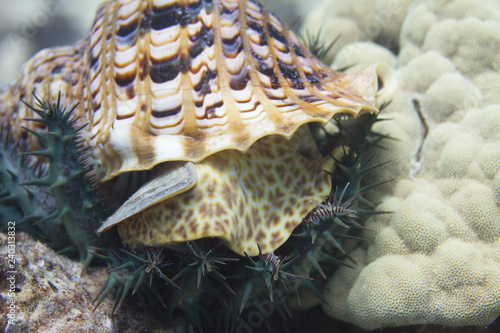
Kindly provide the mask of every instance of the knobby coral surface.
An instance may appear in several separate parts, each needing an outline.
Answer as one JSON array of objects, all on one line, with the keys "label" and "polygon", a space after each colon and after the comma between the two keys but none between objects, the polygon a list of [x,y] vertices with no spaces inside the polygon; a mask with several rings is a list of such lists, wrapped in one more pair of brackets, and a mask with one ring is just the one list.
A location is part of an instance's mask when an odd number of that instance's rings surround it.
[{"label": "knobby coral surface", "polygon": [[340,49],[351,43],[363,41],[374,41],[392,50],[397,50],[399,46],[399,38],[401,26],[412,0],[359,0],[353,1],[323,0],[321,6],[315,6],[313,11],[305,18],[304,23],[301,27],[301,35],[306,36],[315,36],[319,33],[320,39],[328,46],[334,43],[324,58],[326,62],[331,62]]},{"label": "knobby coral surface", "polygon": [[[416,0],[405,10],[393,11],[398,1],[370,2],[381,12],[400,14],[395,18],[378,16],[383,27],[376,37],[365,34],[358,40],[392,40],[400,43],[397,55],[373,42],[355,43],[344,47],[337,55],[333,66],[340,68],[379,58],[396,65],[399,86],[392,102],[382,115],[391,120],[377,123],[374,130],[395,138],[383,142],[383,149],[378,149],[376,159],[380,162],[391,160],[390,164],[373,172],[371,181],[393,179],[394,181],[372,191],[372,201],[380,203],[377,209],[394,213],[370,217],[366,226],[374,231],[365,231],[362,236],[370,240],[354,249],[353,258],[359,263],[355,270],[343,266],[330,278],[324,294],[330,304],[322,306],[330,315],[368,329],[416,324],[437,324],[450,326],[473,325],[486,326],[500,316],[500,6],[496,1],[438,0]],[[358,16],[366,1],[359,0],[348,5],[341,1],[329,1],[321,12],[335,11],[336,15],[324,19],[323,26],[337,26],[346,30],[345,17],[361,26],[367,21]]]}]

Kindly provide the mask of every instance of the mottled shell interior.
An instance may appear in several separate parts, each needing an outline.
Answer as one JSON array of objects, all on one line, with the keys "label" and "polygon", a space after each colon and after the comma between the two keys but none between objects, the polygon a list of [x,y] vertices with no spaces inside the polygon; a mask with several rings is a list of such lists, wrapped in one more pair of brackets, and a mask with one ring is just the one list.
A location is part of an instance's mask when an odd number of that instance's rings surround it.
[{"label": "mottled shell interior", "polygon": [[82,124],[87,122],[85,144],[92,148],[90,157],[97,179],[103,181],[127,171],[150,169],[161,162],[176,160],[198,162],[219,151],[230,149],[245,152],[256,140],[275,133],[289,138],[299,126],[310,121],[326,123],[337,111],[356,115],[362,112],[375,112],[375,95],[377,88],[377,76],[373,68],[354,75],[345,75],[332,70],[313,57],[301,41],[273,14],[255,0],[118,0],[104,3],[100,8],[88,37],[71,48],[58,48],[41,52],[26,65],[19,80],[0,92],[1,117],[22,132],[19,125],[33,127],[39,125],[20,121],[33,115],[18,101],[22,98],[31,102],[31,92],[35,91],[44,99],[54,99],[61,90],[69,101],[80,101],[76,111]]},{"label": "mottled shell interior", "polygon": [[[332,170],[333,160],[330,156],[321,157],[307,127],[301,127],[290,140],[278,135],[268,136],[259,140],[245,153],[233,150],[226,150],[207,157],[202,163],[194,164],[198,179],[195,187],[138,213],[118,224],[118,230],[123,241],[129,244],[145,244],[151,246],[161,246],[209,237],[217,237],[235,252],[243,256],[246,253],[251,256],[259,255],[259,248],[264,254],[274,251],[288,239],[295,228],[310,211],[329,194],[331,186],[329,175],[321,170]],[[335,152],[338,159],[343,152],[341,147]]]}]

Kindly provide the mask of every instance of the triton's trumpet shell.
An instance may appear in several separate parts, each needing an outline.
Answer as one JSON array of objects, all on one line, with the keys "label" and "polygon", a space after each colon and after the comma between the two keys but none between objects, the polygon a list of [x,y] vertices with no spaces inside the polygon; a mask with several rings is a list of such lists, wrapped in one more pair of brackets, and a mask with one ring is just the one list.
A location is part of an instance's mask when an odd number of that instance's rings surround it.
[{"label": "triton's trumpet shell", "polygon": [[84,144],[90,148],[88,158],[95,180],[103,182],[125,172],[147,170],[158,164],[171,161],[194,162],[180,166],[182,178],[169,177],[166,195],[154,194],[140,204],[137,196],[124,205],[101,229],[108,228],[126,219],[120,228],[121,234],[127,241],[158,245],[212,236],[221,237],[235,252],[257,254],[257,241],[264,251],[271,251],[282,243],[307,212],[329,192],[329,178],[320,171],[327,160],[311,161],[313,143],[309,133],[303,130],[288,141],[301,125],[310,122],[327,123],[337,112],[355,116],[376,112],[376,96],[384,91],[379,83],[384,81],[385,72],[374,66],[358,74],[350,75],[335,72],[316,59],[296,36],[270,12],[254,0],[121,0],[106,2],[100,7],[89,35],[74,46],[41,51],[24,68],[18,81],[0,90],[0,120],[9,125],[14,136],[28,140],[30,148],[36,149],[39,144],[34,136],[27,137],[21,125],[37,131],[37,123],[23,121],[34,116],[19,100],[30,101],[32,91],[50,101],[61,91],[68,102],[79,101],[76,113],[85,128]]}]

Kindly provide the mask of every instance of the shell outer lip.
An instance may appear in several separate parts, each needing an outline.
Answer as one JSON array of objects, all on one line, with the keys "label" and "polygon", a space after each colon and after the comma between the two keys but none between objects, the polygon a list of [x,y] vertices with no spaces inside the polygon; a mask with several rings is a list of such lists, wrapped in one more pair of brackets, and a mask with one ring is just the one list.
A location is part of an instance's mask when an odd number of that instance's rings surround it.
[{"label": "shell outer lip", "polygon": [[118,224],[128,218],[158,203],[188,190],[194,186],[197,181],[196,172],[193,163],[189,162],[167,162],[158,172],[158,174],[140,188],[113,214],[105,221],[97,231],[98,235],[103,232]]}]

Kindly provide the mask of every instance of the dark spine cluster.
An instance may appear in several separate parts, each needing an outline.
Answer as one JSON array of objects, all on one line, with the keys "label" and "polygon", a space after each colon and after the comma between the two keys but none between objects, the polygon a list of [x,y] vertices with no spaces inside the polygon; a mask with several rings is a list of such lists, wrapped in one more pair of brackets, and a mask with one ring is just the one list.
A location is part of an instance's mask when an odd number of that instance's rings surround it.
[{"label": "dark spine cluster", "polygon": [[23,231],[37,236],[51,247],[57,250],[62,250],[69,246],[62,228],[49,218],[50,214],[54,209],[54,202],[51,196],[38,187],[26,185],[25,182],[36,178],[43,172],[40,164],[34,163],[30,164],[22,153],[26,147],[24,143],[19,141],[13,142],[9,130],[2,126],[0,134],[0,228],[5,231],[9,221],[14,221],[19,231]]},{"label": "dark spine cluster", "polygon": [[[271,331],[275,320],[285,323],[292,317],[293,310],[289,306],[291,297],[300,296],[299,288],[307,288],[322,301],[328,303],[322,296],[318,279],[322,280],[331,275],[338,265],[356,266],[343,244],[347,240],[361,241],[357,234],[362,227],[363,217],[384,212],[374,211],[374,205],[363,198],[363,193],[380,184],[370,184],[363,186],[363,177],[379,165],[370,165],[373,156],[366,156],[366,151],[381,139],[372,133],[368,124],[347,124],[343,122],[338,124],[341,131],[336,139],[349,138],[342,159],[336,161],[335,170],[324,170],[331,175],[332,192],[306,216],[287,242],[273,253],[261,254],[256,257],[237,257],[216,239],[204,239],[159,249],[145,247],[125,250],[102,250],[100,255],[108,264],[110,275],[98,298],[99,303],[112,291],[116,291],[115,306],[119,308],[127,294],[137,294],[143,305],[162,304],[163,310],[152,307],[161,313],[155,315],[169,318],[182,313],[188,325],[193,325],[201,331],[235,332],[246,326],[244,318],[256,313],[265,319],[264,323]],[[368,131],[357,138],[346,128],[357,128],[363,127]],[[371,124],[375,118],[363,118]],[[152,303],[144,302],[151,298]]]},{"label": "dark spine cluster", "polygon": [[[56,103],[50,103],[42,101],[35,96],[37,105],[26,105],[40,117],[26,120],[43,124],[44,132],[38,132],[25,128],[28,133],[37,137],[42,148],[37,151],[27,151],[26,147],[22,146],[17,150],[17,164],[10,163],[2,174],[2,181],[8,197],[7,205],[15,208],[31,233],[36,235],[34,228],[42,229],[44,235],[49,238],[51,242],[65,240],[69,246],[63,248],[56,246],[60,251],[65,250],[78,253],[79,259],[85,266],[89,264],[93,257],[89,250],[89,245],[97,245],[104,240],[99,239],[95,231],[107,214],[104,203],[99,193],[86,176],[87,171],[81,159],[85,152],[78,138],[78,134],[83,127],[76,127],[77,119],[72,117],[75,106],[69,110],[62,106],[60,96]],[[40,172],[33,173],[29,165],[24,162],[30,156],[40,167]],[[7,148],[5,144],[1,154],[8,157],[12,152],[12,147]],[[3,158],[2,163],[8,163],[10,158]],[[61,231],[66,235],[61,238]],[[53,240],[53,236],[57,236],[57,240]]]}]

